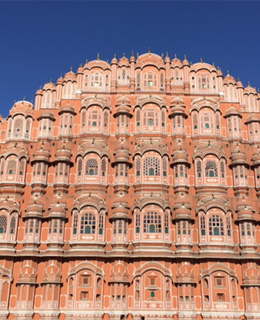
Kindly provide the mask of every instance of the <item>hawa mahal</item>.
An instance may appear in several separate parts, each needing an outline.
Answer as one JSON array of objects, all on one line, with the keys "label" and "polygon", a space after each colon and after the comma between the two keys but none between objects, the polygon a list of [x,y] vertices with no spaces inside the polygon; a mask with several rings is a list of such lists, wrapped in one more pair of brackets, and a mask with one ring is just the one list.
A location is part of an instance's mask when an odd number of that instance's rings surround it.
[{"label": "hawa mahal", "polygon": [[75,74],[72,70],[59,78],[56,83],[50,82],[36,92],[34,104],[25,100],[14,103],[7,118],[0,121],[0,319],[21,320],[37,319],[58,320],[123,320],[178,320],[260,319],[260,215],[259,208],[260,186],[260,95],[250,84],[246,87],[229,74],[224,77],[220,69],[202,61],[191,65],[188,60],[159,56],[150,51],[144,55],[118,58],[114,57],[110,64],[98,58],[79,67]]}]

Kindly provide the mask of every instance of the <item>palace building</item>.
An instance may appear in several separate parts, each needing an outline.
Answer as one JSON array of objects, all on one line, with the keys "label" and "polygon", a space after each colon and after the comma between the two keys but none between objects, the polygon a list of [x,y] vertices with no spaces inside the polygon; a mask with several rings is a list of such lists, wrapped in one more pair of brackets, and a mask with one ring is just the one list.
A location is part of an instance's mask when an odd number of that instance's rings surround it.
[{"label": "palace building", "polygon": [[0,320],[27,320],[32,319],[65,320],[178,320],[260,319],[260,213],[259,208],[260,186],[260,95],[250,84],[246,87],[229,74],[224,76],[219,68],[203,62],[192,64],[185,57],[183,61],[157,55],[150,52],[139,56],[113,58],[110,64],[98,58],[79,67],[76,73],[71,70],[54,83],[50,82],[36,92],[34,104],[24,100],[15,103],[6,119],[0,118]]}]

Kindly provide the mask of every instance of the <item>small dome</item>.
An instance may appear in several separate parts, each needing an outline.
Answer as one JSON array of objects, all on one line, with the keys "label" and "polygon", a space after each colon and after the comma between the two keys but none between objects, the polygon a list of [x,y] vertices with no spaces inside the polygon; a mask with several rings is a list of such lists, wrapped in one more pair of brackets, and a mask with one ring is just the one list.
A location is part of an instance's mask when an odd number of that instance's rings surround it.
[{"label": "small dome", "polygon": [[20,113],[26,115],[28,114],[33,115],[33,104],[27,101],[23,100],[24,101],[20,101],[16,102],[10,111],[10,115],[12,115]]},{"label": "small dome", "polygon": [[64,79],[66,81],[71,80],[72,81],[76,80],[76,75],[71,68],[70,72],[66,73]]},{"label": "small dome", "polygon": [[118,62],[116,55],[115,54],[112,60],[111,59],[111,64],[117,64]]},{"label": "small dome", "polygon": [[256,89],[252,87],[249,85],[245,88],[244,93],[249,93],[247,94],[253,93],[251,94],[256,94]]},{"label": "small dome", "polygon": [[128,214],[129,210],[128,200],[126,196],[122,196],[124,197],[116,197],[113,203],[112,210],[113,214],[112,219],[117,219],[117,218],[130,220],[128,219],[130,219]]},{"label": "small dome", "polygon": [[64,79],[63,79],[62,75],[58,78],[57,83],[58,84],[63,84]]},{"label": "small dome", "polygon": [[226,118],[227,117],[234,115],[239,116],[241,119],[242,117],[241,115],[234,106],[231,106],[226,112],[224,117]]},{"label": "small dome", "polygon": [[26,217],[29,216],[40,216],[40,218],[43,214],[44,208],[42,203],[41,200],[37,199],[31,199],[28,204],[27,206],[26,213]]},{"label": "small dome", "polygon": [[217,71],[217,75],[223,77],[223,74],[220,68],[218,68]]},{"label": "small dome", "polygon": [[36,92],[35,96],[36,95],[42,95],[43,90],[41,89],[43,88],[39,88]]},{"label": "small dome", "polygon": [[121,97],[116,100],[116,105],[120,105],[123,104],[131,106],[131,103],[129,98],[124,95],[121,96]]},{"label": "small dome", "polygon": [[37,120],[46,119],[46,118],[51,120],[54,121],[55,119],[54,115],[51,111],[47,110],[45,110],[37,119]]},{"label": "small dome", "polygon": [[259,116],[255,114],[252,114],[248,116],[246,120],[245,124],[248,124],[252,122],[260,122],[260,120]]},{"label": "small dome", "polygon": [[238,146],[234,146],[231,151],[231,158],[232,164],[246,164],[246,156],[242,148],[241,147],[241,146],[236,145]]},{"label": "small dome", "polygon": [[182,63],[183,63],[183,66],[189,66],[190,65],[188,60],[187,59],[186,55],[185,57],[184,55],[184,59]]},{"label": "small dome", "polygon": [[124,66],[122,65],[127,66],[129,65],[129,62],[128,57],[127,59],[124,55],[119,61],[118,65],[119,63],[119,66]]},{"label": "small dome", "polygon": [[43,88],[43,90],[52,90],[56,88],[55,84],[51,81],[50,82],[45,84]]},{"label": "small dome", "polygon": [[58,147],[55,155],[55,161],[63,161],[70,162],[71,158],[71,153],[70,148],[67,147],[65,143],[64,143]]},{"label": "small dome", "polygon": [[228,83],[232,83],[235,84],[236,82],[234,77],[233,77],[228,73],[224,79],[224,82]]},{"label": "small dome", "polygon": [[77,74],[82,74],[84,70],[83,66],[81,65],[83,64],[81,64],[78,69],[77,72]]},{"label": "small dome", "polygon": [[175,57],[172,61],[172,66],[175,66],[173,67],[177,66],[182,67],[182,63],[180,59],[177,58],[177,55],[175,55]]},{"label": "small dome", "polygon": [[45,149],[43,145],[41,145],[41,148],[35,151],[33,159],[33,161],[43,161],[48,162],[49,160],[50,155],[50,151],[49,149]]},{"label": "small dome", "polygon": [[69,113],[70,113],[74,115],[76,115],[75,108],[69,103],[68,102],[65,106],[61,107],[61,111],[60,109],[59,114],[66,113],[64,112]]},{"label": "small dome", "polygon": [[167,52],[164,62],[166,63],[170,63],[171,61],[170,57],[169,56]]},{"label": "small dome", "polygon": [[175,219],[191,219],[191,199],[188,197],[182,198],[184,197],[178,197],[175,202],[174,209],[175,215]]},{"label": "small dome", "polygon": [[253,165],[255,166],[260,164],[260,147],[258,146],[256,150],[253,152],[252,157]]},{"label": "small dome", "polygon": [[173,107],[177,105],[183,106],[184,108],[186,107],[183,99],[178,96],[175,97],[175,98],[171,100],[170,105],[170,107]]}]

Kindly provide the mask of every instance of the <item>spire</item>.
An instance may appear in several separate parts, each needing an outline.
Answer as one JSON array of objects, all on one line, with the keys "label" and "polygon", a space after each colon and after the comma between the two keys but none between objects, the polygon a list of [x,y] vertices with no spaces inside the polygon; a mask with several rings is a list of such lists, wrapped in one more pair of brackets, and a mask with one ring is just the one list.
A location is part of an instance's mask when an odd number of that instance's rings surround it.
[{"label": "spire", "polygon": [[73,67],[71,65],[70,71],[73,72]]},{"label": "spire", "polygon": [[202,64],[203,62],[203,60],[201,56],[200,61]]},{"label": "spire", "polygon": [[148,52],[151,53],[151,48],[149,46]]},{"label": "spire", "polygon": [[134,51],[132,50],[131,56],[134,57]]},{"label": "spire", "polygon": [[100,60],[100,54],[98,52],[97,56],[97,60]]}]

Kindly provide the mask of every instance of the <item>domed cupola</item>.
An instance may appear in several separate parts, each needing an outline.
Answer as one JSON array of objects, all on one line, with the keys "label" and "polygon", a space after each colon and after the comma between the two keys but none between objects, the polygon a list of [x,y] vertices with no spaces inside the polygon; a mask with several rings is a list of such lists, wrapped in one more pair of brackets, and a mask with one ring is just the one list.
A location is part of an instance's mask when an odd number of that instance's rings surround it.
[{"label": "domed cupola", "polygon": [[113,163],[114,166],[117,163],[124,162],[129,164],[130,165],[131,165],[130,156],[129,148],[127,143],[126,140],[122,140],[121,143],[117,143],[115,149],[115,154],[114,152],[115,159]]},{"label": "domed cupola", "polygon": [[175,57],[172,61],[172,67],[180,67],[181,68],[182,67],[182,63],[180,59],[177,58],[177,54],[175,54]]},{"label": "domed cupola", "polygon": [[69,72],[65,74],[64,81],[72,81],[76,80],[76,75],[73,71],[71,67],[71,70]]},{"label": "domed cupola", "polygon": [[231,151],[231,159],[232,163],[231,166],[239,164],[247,164],[246,159],[246,155],[242,148],[243,147],[238,145],[234,147],[233,147]]},{"label": "domed cupola", "polygon": [[59,145],[56,151],[55,157],[55,161],[61,161],[70,162],[71,158],[72,155],[69,146],[68,148],[68,144],[63,143],[62,145]]},{"label": "domed cupola", "polygon": [[172,135],[175,136],[184,136],[185,134],[185,120],[188,116],[186,115],[185,110],[186,107],[183,99],[178,96],[171,101],[170,106],[170,111],[169,118],[171,118],[172,124]]},{"label": "domed cupola", "polygon": [[123,95],[116,100],[116,111],[114,115],[116,119],[116,134],[129,135],[130,119],[132,116],[131,107],[131,103],[129,98]]},{"label": "domed cupola", "polygon": [[37,198],[36,198],[29,201],[27,207],[25,211],[26,211],[26,218],[31,217],[35,217],[42,218],[43,216],[44,211],[44,207],[42,201]]},{"label": "domed cupola", "polygon": [[50,150],[45,148],[44,147],[43,143],[40,148],[36,150],[33,156],[33,161],[31,162],[41,162],[39,161],[48,162],[49,160],[50,154]]}]

